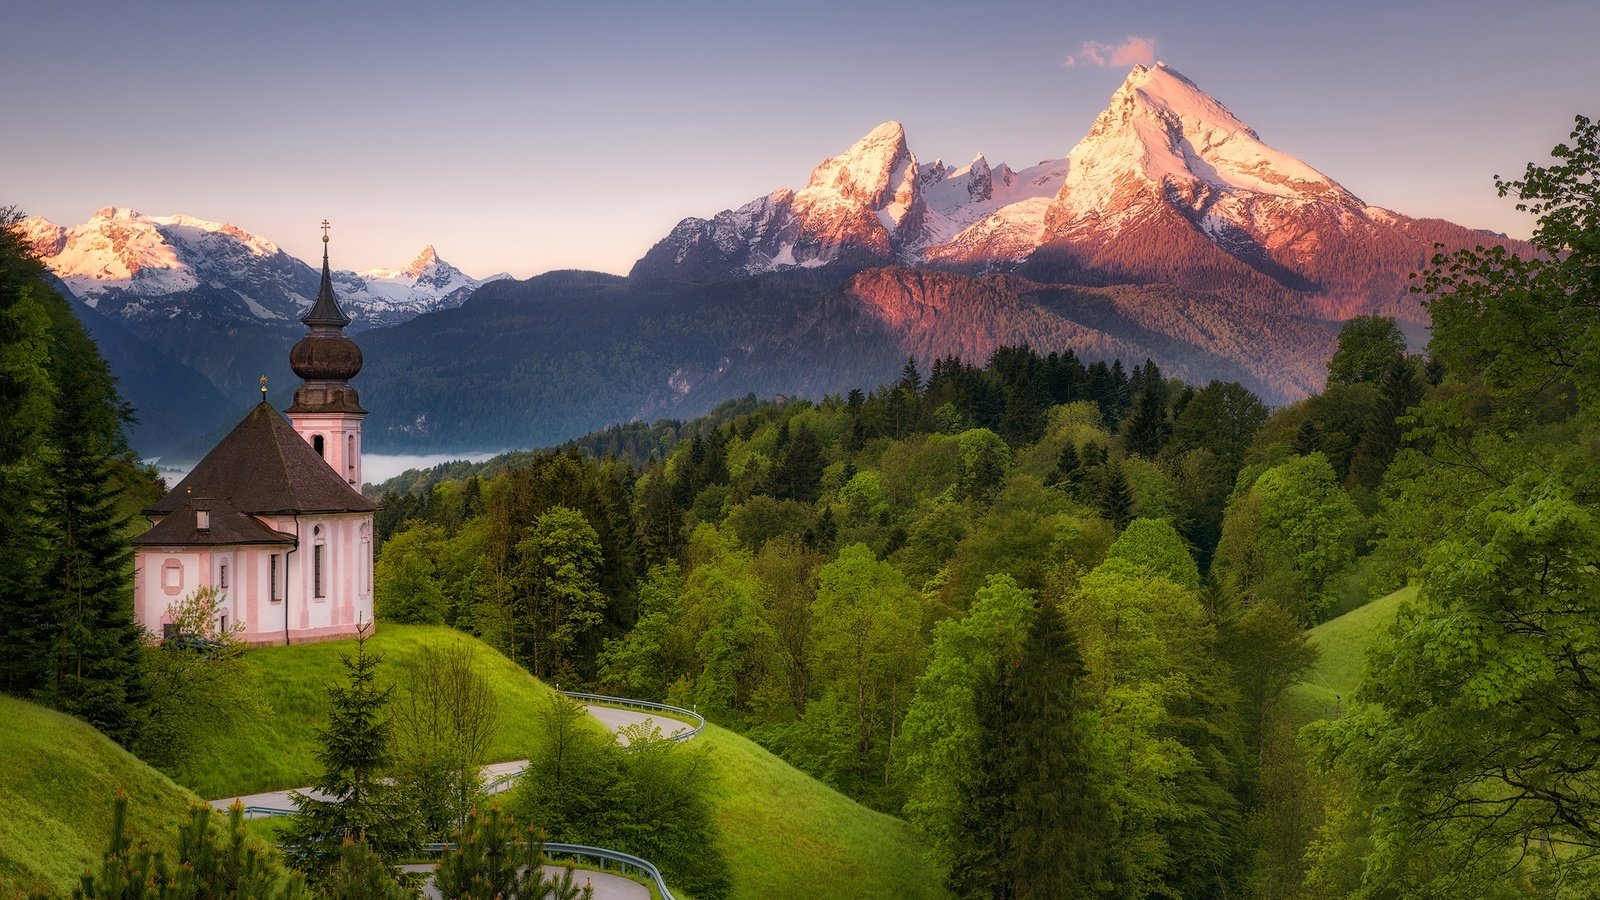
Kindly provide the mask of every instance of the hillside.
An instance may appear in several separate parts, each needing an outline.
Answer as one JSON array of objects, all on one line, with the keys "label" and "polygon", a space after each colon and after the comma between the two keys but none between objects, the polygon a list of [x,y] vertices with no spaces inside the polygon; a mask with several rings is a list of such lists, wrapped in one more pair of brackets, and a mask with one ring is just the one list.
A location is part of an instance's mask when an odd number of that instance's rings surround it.
[{"label": "hillside", "polygon": [[921,898],[946,898],[941,875],[922,854],[923,840],[903,821],[868,809],[795,769],[753,742],[712,724],[698,739],[709,746],[720,795],[714,815],[723,833],[723,845],[733,876],[734,898],[765,898],[833,896]]},{"label": "hillside", "polygon": [[1360,683],[1368,647],[1381,629],[1392,623],[1401,604],[1415,597],[1417,587],[1411,586],[1385,596],[1311,629],[1308,638],[1321,654],[1317,664],[1303,682],[1292,687],[1288,693],[1300,719],[1307,720],[1336,717],[1349,703]]},{"label": "hillside", "polygon": [[109,843],[115,793],[121,788],[129,797],[129,829],[135,837],[156,844],[170,844],[190,805],[199,799],[119,747],[81,720],[0,694],[0,775],[0,898],[23,892],[38,882],[65,891],[103,854]]},{"label": "hillside", "polygon": [[[315,771],[316,729],[325,724],[327,713],[326,685],[344,679],[340,656],[354,651],[353,639],[284,647],[268,647],[249,651],[245,656],[266,707],[266,714],[216,741],[175,774],[176,779],[207,799],[307,785]],[[499,705],[499,730],[490,748],[491,761],[525,758],[537,735],[536,715],[552,691],[516,664],[476,638],[445,627],[383,625],[367,646],[370,652],[384,655],[378,671],[379,684],[392,684],[428,645],[458,640],[472,648],[478,664],[491,681]]]},{"label": "hillside", "polygon": [[[717,776],[716,816],[733,876],[736,897],[755,898],[814,895],[826,884],[862,896],[941,897],[940,877],[922,857],[920,842],[905,823],[867,809],[797,770],[748,740],[712,725],[700,739],[708,744]],[[256,649],[245,654],[269,710],[266,715],[213,744],[206,755],[188,764],[177,778],[208,798],[305,785],[314,766],[315,731],[326,717],[326,684],[340,677],[339,655],[353,650],[353,640]],[[448,627],[383,625],[367,647],[385,657],[379,668],[379,682],[390,682],[426,645],[456,639],[472,647],[499,700],[500,728],[490,751],[492,760],[524,758],[539,739],[538,723],[551,689],[485,643]]]}]

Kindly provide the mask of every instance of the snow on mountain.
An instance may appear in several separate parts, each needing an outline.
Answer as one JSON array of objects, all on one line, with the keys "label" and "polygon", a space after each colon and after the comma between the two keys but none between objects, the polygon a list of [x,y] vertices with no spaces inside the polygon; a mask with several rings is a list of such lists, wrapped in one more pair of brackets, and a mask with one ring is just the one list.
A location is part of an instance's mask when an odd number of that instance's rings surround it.
[{"label": "snow on mountain", "polygon": [[1019,271],[1044,282],[1095,284],[1171,284],[1202,291],[1232,290],[1299,298],[1308,312],[1336,317],[1375,312],[1423,323],[1426,314],[1408,292],[1408,274],[1426,265],[1434,243],[1473,247],[1486,236],[1449,223],[1416,220],[1366,204],[1323,172],[1265,143],[1254,129],[1176,70],[1161,62],[1135,66],[1086,134],[1066,156],[1018,172],[978,155],[968,165],[920,164],[898,122],[882,124],[846,152],[819,165],[802,191],[784,189],[709,219],[687,218],[637,262],[633,274],[700,279],[748,275],[791,267],[837,266],[846,271],[891,264],[977,272]]},{"label": "snow on mountain", "polygon": [[1327,176],[1294,157],[1264,144],[1257,133],[1195,84],[1163,62],[1150,66],[1136,65],[1087,134],[1069,154],[1069,173],[1048,215],[1047,227],[1053,234],[1084,227],[1110,231],[1137,217],[1142,202],[1176,201],[1190,209],[1212,229],[1252,226],[1257,205],[1279,209],[1307,203],[1362,209],[1361,201]]},{"label": "snow on mountain", "polygon": [[376,268],[357,272],[339,271],[333,273],[337,293],[344,305],[360,310],[372,325],[393,324],[426,312],[458,306],[478,287],[488,282],[510,277],[508,273],[500,273],[484,279],[474,279],[440,258],[432,245],[427,245],[402,269]]},{"label": "snow on mountain", "polygon": [[1054,197],[1066,172],[1063,160],[1047,161],[1018,173],[1003,164],[992,168],[980,153],[966,166],[949,170],[941,159],[924,167],[908,146],[902,124],[890,121],[876,127],[843,154],[822,161],[799,192],[784,188],[734,210],[723,211],[711,219],[686,218],[636,265],[634,274],[754,274],[789,267],[813,267],[836,262],[920,261],[925,252],[960,238],[963,232],[988,220],[981,231],[1023,236],[1022,242],[1037,246],[1045,209],[1038,201]]},{"label": "snow on mountain", "polygon": [[[187,316],[292,324],[310,303],[317,289],[318,272],[269,241],[233,225],[184,216],[147,216],[126,208],[107,207],[96,212],[86,223],[66,228],[35,216],[22,222],[22,231],[44,263],[87,305],[124,320],[163,319]],[[473,279],[446,262],[429,245],[404,269],[333,273],[345,308],[362,325],[392,324],[431,310],[459,305],[472,290],[491,279]]]},{"label": "snow on mountain", "polygon": [[873,260],[990,269],[1016,267],[1045,242],[1074,231],[1106,232],[1145,215],[1148,204],[1179,203],[1220,241],[1231,240],[1233,231],[1278,222],[1281,209],[1299,204],[1331,205],[1359,212],[1365,205],[1330,178],[1292,156],[1272,148],[1222,104],[1165,63],[1135,66],[1090,130],[1065,159],[1047,160],[1022,171],[990,164],[980,153],[966,166],[920,165],[897,121],[880,125],[843,154],[823,161],[798,193],[784,189],[708,220],[686,219],[640,262],[641,275],[710,269],[725,274],[750,274],[792,266],[814,266],[866,256]]}]

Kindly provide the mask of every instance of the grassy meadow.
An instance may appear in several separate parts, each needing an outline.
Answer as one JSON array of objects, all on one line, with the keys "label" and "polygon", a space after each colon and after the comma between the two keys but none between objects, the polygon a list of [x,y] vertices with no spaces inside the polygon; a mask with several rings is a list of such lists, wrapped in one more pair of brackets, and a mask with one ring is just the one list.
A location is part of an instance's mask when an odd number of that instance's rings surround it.
[{"label": "grassy meadow", "polygon": [[1289,698],[1300,721],[1338,717],[1349,706],[1360,683],[1366,659],[1366,649],[1381,630],[1393,622],[1400,606],[1416,596],[1416,586],[1409,586],[1312,628],[1308,633],[1309,642],[1320,651],[1319,660],[1304,681],[1289,689]]},{"label": "grassy meadow", "polygon": [[20,896],[37,884],[58,891],[68,891],[87,867],[95,863],[109,847],[115,796],[120,789],[129,796],[128,820],[130,835],[158,847],[175,844],[178,825],[187,819],[187,810],[198,798],[77,719],[6,695],[0,695],[0,802],[0,898]]}]

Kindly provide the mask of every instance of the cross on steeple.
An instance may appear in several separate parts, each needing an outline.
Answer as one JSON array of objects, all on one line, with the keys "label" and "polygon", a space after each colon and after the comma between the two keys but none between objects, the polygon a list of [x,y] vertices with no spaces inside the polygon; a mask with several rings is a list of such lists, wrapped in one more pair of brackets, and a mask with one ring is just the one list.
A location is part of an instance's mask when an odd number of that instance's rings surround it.
[{"label": "cross on steeple", "polygon": [[323,242],[326,244],[329,240],[328,232],[330,227],[328,220],[324,219],[321,224],[321,228],[324,232],[323,237]]}]

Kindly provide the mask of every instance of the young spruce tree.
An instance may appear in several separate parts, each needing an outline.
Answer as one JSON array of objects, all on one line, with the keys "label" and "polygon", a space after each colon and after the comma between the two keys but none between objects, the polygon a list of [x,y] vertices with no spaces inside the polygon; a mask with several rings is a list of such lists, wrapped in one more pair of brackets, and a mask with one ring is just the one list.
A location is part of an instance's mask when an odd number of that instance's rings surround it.
[{"label": "young spruce tree", "polygon": [[346,841],[365,842],[378,857],[392,863],[417,849],[419,829],[416,812],[396,788],[382,777],[391,760],[391,722],[384,714],[394,688],[376,688],[375,670],[382,657],[368,655],[364,646],[369,638],[363,626],[357,638],[356,654],[342,656],[349,683],[329,687],[330,715],[328,727],[318,731],[322,746],[315,754],[324,771],[315,781],[312,793],[291,795],[297,808],[283,841],[292,863],[316,877],[326,875],[339,861]]}]

